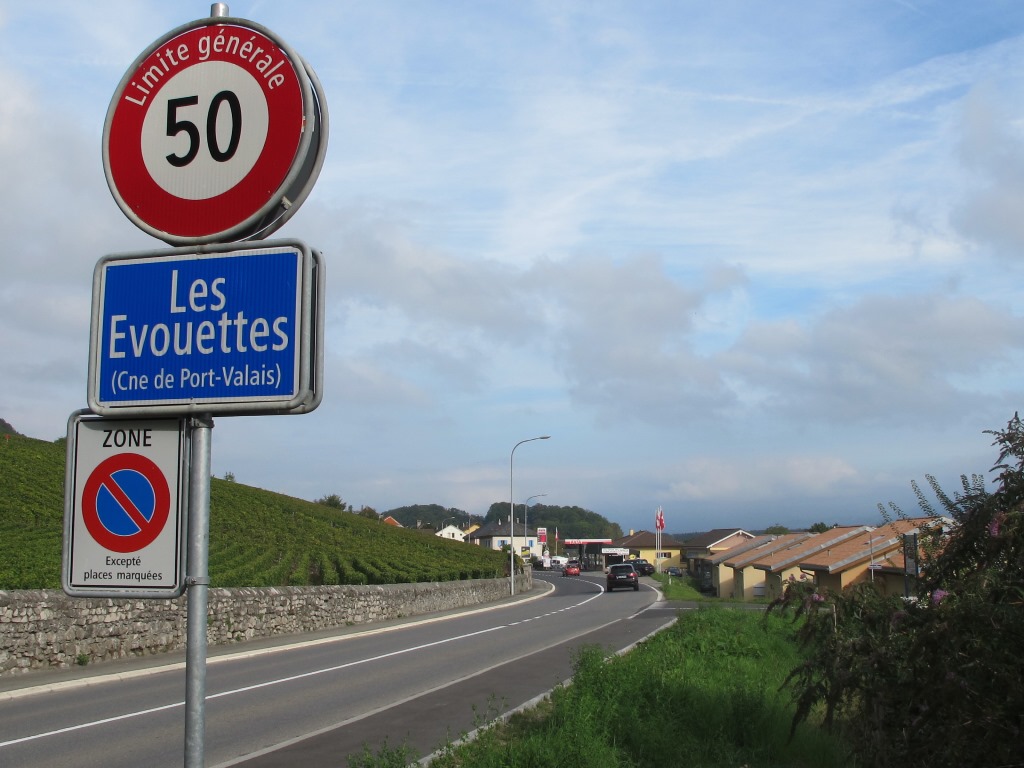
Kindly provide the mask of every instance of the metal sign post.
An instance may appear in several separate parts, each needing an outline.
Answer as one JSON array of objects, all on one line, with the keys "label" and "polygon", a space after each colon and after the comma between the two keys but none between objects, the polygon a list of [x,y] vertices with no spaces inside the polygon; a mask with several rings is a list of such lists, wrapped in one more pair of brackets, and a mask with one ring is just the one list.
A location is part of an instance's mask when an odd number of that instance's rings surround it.
[{"label": "metal sign post", "polygon": [[[293,239],[237,247],[239,241],[261,241],[285,223],[308,197],[325,160],[328,129],[326,102],[314,70],[272,32],[249,20],[230,17],[226,3],[213,3],[210,17],[180,26],[150,45],[125,73],[109,105],[103,128],[103,168],[112,197],[131,223],[176,249],[103,257],[94,272],[87,393],[92,417],[80,410],[69,419],[62,585],[69,596],[174,597],[187,590],[185,767],[204,766],[211,449],[213,415],[296,414],[312,412],[322,400],[325,271],[320,253]],[[187,487],[187,524],[181,514]]]},{"label": "metal sign post", "polygon": [[202,768],[204,764],[205,714],[207,644],[209,524],[212,417],[206,416],[190,419],[189,426],[193,473],[189,491],[189,515],[186,674],[185,768]]}]

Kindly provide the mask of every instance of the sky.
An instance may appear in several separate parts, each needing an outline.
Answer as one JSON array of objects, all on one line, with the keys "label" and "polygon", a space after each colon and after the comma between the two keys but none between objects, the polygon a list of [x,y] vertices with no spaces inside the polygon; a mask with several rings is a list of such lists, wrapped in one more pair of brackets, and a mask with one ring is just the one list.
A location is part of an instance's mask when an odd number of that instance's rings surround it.
[{"label": "sky", "polygon": [[[229,12],[270,29],[304,58],[322,83],[330,121],[327,157],[310,197],[274,237],[298,238],[321,252],[327,269],[323,403],[310,415],[217,416],[212,434],[212,474],[309,500],[335,493],[356,508],[438,504],[478,515],[500,500],[584,507],[632,530],[652,530],[660,506],[669,532],[880,522],[879,504],[919,512],[912,486],[932,476],[952,495],[964,474],[989,474],[998,457],[990,430],[1003,428],[1021,404],[1024,387],[1024,5],[1013,0],[870,0],[848,3],[659,0],[498,2],[324,1],[236,2]],[[65,435],[70,414],[86,405],[93,268],[104,255],[169,247],[134,226],[108,191],[100,152],[104,120],[115,89],[138,55],[174,28],[210,13],[210,4],[151,0],[29,3],[0,0],[0,223],[7,245],[0,253],[0,415],[22,433],[49,441]]]}]

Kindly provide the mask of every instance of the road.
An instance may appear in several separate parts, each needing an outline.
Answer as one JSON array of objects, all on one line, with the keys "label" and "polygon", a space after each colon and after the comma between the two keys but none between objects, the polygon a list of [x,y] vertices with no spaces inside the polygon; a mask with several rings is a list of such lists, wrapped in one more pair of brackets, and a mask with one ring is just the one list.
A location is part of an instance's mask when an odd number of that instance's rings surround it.
[{"label": "road", "polygon": [[[482,719],[515,708],[570,678],[573,649],[593,644],[614,652],[625,648],[674,620],[676,610],[667,608],[650,579],[642,579],[642,590],[604,594],[601,573],[567,578],[537,573],[533,591],[479,609],[228,648],[211,648],[207,666],[205,756],[207,766],[243,765],[247,768],[345,766],[347,756],[387,743],[392,748],[405,744],[422,756],[474,729]],[[124,768],[181,766],[184,752],[184,656],[165,657],[0,681],[0,764],[8,768]]]}]

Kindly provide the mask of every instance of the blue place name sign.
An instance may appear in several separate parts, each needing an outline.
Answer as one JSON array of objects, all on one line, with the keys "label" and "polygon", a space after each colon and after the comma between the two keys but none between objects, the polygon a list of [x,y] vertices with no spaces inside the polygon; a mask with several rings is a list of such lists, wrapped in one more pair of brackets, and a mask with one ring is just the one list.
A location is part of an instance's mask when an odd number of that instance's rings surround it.
[{"label": "blue place name sign", "polygon": [[89,408],[102,415],[141,410],[171,414],[190,412],[212,413],[304,412],[314,398],[317,328],[313,312],[317,305],[313,255],[298,241],[284,241],[243,249],[221,246],[108,256],[100,260],[94,273],[89,385]]}]

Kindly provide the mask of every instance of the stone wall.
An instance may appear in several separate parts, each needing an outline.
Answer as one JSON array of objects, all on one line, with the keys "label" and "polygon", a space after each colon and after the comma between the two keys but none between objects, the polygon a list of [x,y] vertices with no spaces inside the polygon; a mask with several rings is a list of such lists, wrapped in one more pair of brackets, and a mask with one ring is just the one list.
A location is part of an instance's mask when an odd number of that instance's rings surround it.
[{"label": "stone wall", "polygon": [[[170,600],[143,599],[70,598],[61,591],[0,591],[0,676],[47,668],[59,668],[184,649],[187,635],[187,597]],[[508,579],[363,586],[288,587],[272,588],[208,589],[208,644],[221,645],[280,635],[287,635],[425,614],[483,603],[508,596]],[[530,590],[533,576],[529,571],[517,578],[517,592]]]}]

